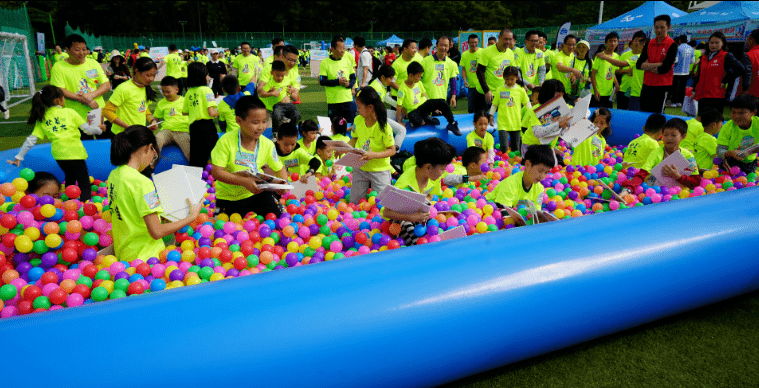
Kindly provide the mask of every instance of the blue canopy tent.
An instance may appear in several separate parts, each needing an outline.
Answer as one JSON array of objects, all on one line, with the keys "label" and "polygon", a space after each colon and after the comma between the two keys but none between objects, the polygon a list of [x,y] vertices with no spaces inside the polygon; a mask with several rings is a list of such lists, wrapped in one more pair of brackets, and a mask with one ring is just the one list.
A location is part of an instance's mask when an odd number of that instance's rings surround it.
[{"label": "blue canopy tent", "polygon": [[585,38],[593,45],[604,43],[606,34],[614,31],[619,34],[621,43],[630,41],[634,33],[639,30],[643,30],[649,36],[653,36],[653,21],[654,17],[665,14],[670,16],[673,20],[672,24],[675,24],[676,18],[682,17],[688,15],[687,12],[682,11],[670,5],[663,1],[648,1],[642,5],[611,20],[587,29]]},{"label": "blue canopy tent", "polygon": [[354,42],[351,38],[347,38],[346,36],[345,41],[345,45],[346,49],[349,49],[353,47],[354,46]]},{"label": "blue canopy tent", "polygon": [[759,3],[752,1],[722,1],[708,8],[693,13],[673,21],[673,31],[675,35],[688,35],[691,39],[702,40],[707,40],[714,31],[722,31],[729,41],[737,42],[744,41],[746,36],[754,29],[759,27]]},{"label": "blue canopy tent", "polygon": [[390,38],[377,42],[377,46],[382,46],[391,47],[397,44],[398,45],[402,45],[403,41],[404,40],[400,38],[393,34]]}]

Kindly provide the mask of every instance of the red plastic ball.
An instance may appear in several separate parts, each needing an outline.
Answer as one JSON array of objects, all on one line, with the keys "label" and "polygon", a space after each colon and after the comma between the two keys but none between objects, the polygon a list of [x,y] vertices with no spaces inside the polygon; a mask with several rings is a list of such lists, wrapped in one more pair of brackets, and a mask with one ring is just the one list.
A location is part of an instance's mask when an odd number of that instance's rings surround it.
[{"label": "red plastic ball", "polygon": [[265,218],[267,220],[269,220],[276,221],[278,217],[274,214],[272,213],[268,213]]},{"label": "red plastic ball", "polygon": [[53,272],[46,272],[41,276],[40,280],[43,285],[53,283],[53,284],[57,284],[59,279],[57,275]]},{"label": "red plastic ball", "polygon": [[355,241],[362,245],[365,244],[368,239],[367,235],[363,232],[361,233],[356,234],[355,239]]},{"label": "red plastic ball", "polygon": [[60,288],[51,291],[48,297],[51,303],[56,304],[54,305],[59,305],[63,304],[66,300],[68,296],[68,293],[64,290]]},{"label": "red plastic ball", "polygon": [[33,216],[36,221],[41,221],[45,219],[45,218],[41,213],[41,207],[35,207],[32,211]]},{"label": "red plastic ball", "polygon": [[388,249],[398,249],[400,246],[399,242],[396,240],[390,240],[387,245]]},{"label": "red plastic ball", "polygon": [[244,240],[240,245],[240,250],[243,255],[247,257],[248,256],[253,253],[255,248],[255,244],[252,241],[248,240]]},{"label": "red plastic ball", "polygon": [[70,198],[71,199],[77,198],[81,195],[81,191],[79,187],[73,185],[69,185],[71,186],[66,187],[65,192],[66,196]]},{"label": "red plastic ball", "polygon": [[16,308],[17,306],[18,314],[21,315],[26,315],[32,313],[33,309],[32,302],[28,300],[23,300],[18,302]]},{"label": "red plastic ball", "polygon": [[149,264],[145,263],[141,263],[135,268],[135,272],[145,277],[149,276],[151,273],[151,267]]},{"label": "red plastic ball", "polygon": [[227,263],[231,261],[233,257],[233,255],[231,251],[227,250],[223,250],[220,254],[219,256],[219,260],[223,263]]},{"label": "red plastic ball", "polygon": [[1,240],[3,245],[9,248],[14,248],[14,242],[17,236],[16,234],[11,233],[7,233],[2,236]]},{"label": "red plastic ball", "polygon": [[254,244],[260,241],[261,239],[259,232],[253,231],[249,233],[249,241],[253,242]]},{"label": "red plastic ball", "polygon": [[278,245],[273,247],[272,252],[275,256],[280,257],[284,254],[284,248],[281,246]]},{"label": "red plastic ball", "polygon": [[93,216],[98,213],[97,212],[97,206],[92,203],[87,203],[83,206],[83,210],[85,214],[86,215]]},{"label": "red plastic ball", "polygon": [[65,249],[62,251],[61,258],[62,260],[69,263],[73,263],[77,261],[79,257],[79,256],[76,250],[72,249]]},{"label": "red plastic ball", "polygon": [[142,294],[144,291],[144,286],[139,282],[132,282],[128,287],[127,291],[129,295]]},{"label": "red plastic ball", "polygon": [[65,211],[64,214],[64,220],[68,222],[68,221],[77,220],[79,219],[79,215],[77,211],[70,210],[72,211]]},{"label": "red plastic ball", "polygon": [[80,284],[75,286],[72,292],[80,294],[85,299],[89,298],[90,296],[91,291],[89,287],[85,284]]},{"label": "red plastic ball", "polygon": [[[82,275],[83,275],[89,278],[94,279],[94,278],[99,270],[98,267],[92,264],[89,264],[82,269]],[[141,274],[141,275],[146,276],[146,275]]]},{"label": "red plastic ball", "polygon": [[209,258],[211,258],[212,253],[210,248],[205,246],[199,249],[197,253],[197,257],[201,260]]},{"label": "red plastic ball", "polygon": [[24,195],[19,202],[20,205],[25,208],[29,209],[33,208],[36,204],[36,199],[33,197],[29,195]]},{"label": "red plastic ball", "polygon": [[10,214],[3,214],[0,218],[0,226],[1,226],[7,229],[11,229],[15,227],[17,223],[16,217]]},{"label": "red plastic ball", "polygon": [[237,257],[239,258],[235,259],[233,264],[235,269],[236,269],[240,271],[244,270],[247,266],[247,260],[243,257]]},{"label": "red plastic ball", "polygon": [[427,244],[428,242],[428,240],[424,237],[422,237],[417,240],[417,245]]},{"label": "red plastic ball", "polygon": [[37,297],[42,296],[42,292],[41,288],[35,285],[28,285],[23,291],[23,299],[24,299],[31,302],[35,300]]},{"label": "red plastic ball", "polygon": [[57,269],[62,273],[69,269],[68,268],[66,265],[61,264],[57,264],[53,266],[53,268]]},{"label": "red plastic ball", "polygon": [[92,289],[96,288],[105,280],[103,279],[97,279],[93,281],[92,285]]}]

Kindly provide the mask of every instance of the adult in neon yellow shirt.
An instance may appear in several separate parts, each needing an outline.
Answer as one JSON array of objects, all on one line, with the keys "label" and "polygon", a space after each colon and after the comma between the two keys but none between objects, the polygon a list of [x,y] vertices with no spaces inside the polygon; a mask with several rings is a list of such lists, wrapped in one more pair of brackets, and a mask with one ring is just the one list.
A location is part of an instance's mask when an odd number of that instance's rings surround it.
[{"label": "adult in neon yellow shirt", "polygon": [[103,116],[113,124],[111,131],[115,135],[121,132],[126,128],[133,125],[145,125],[148,120],[153,128],[156,121],[148,107],[148,101],[155,101],[156,93],[150,86],[155,77],[157,67],[151,58],[140,58],[135,63],[135,70],[134,77],[118,86],[109,99],[103,111]]},{"label": "adult in neon yellow shirt", "polygon": [[280,59],[281,51],[278,47],[283,47],[286,45],[284,39],[280,37],[276,37],[272,39],[271,46],[273,53],[273,55],[269,57],[264,60],[264,68],[269,68],[274,60]]},{"label": "adult in neon yellow shirt", "polygon": [[479,82],[479,86],[475,100],[475,111],[483,110],[488,111],[492,103],[495,91],[504,84],[503,77],[503,72],[507,66],[517,66],[513,52],[509,47],[514,43],[514,33],[509,29],[503,29],[499,34],[496,44],[485,48],[478,61],[477,77]]},{"label": "adult in neon yellow shirt", "polygon": [[79,113],[82,118],[86,119],[90,110],[105,107],[103,95],[110,90],[110,83],[101,66],[95,61],[86,57],[87,51],[86,43],[80,35],[72,34],[67,37],[64,45],[69,55],[66,59],[58,62],[53,66],[50,84],[57,86],[62,89],[66,99],[69,100],[69,107]]},{"label": "adult in neon yellow shirt", "polygon": [[467,42],[469,49],[462,53],[460,63],[461,71],[465,74],[464,81],[465,85],[468,89],[467,99],[468,107],[468,113],[474,113],[474,98],[476,90],[479,85],[476,74],[479,58],[482,53],[482,49],[479,48],[479,36],[475,34],[471,34],[468,38]]},{"label": "adult in neon yellow shirt", "polygon": [[645,71],[637,69],[635,65],[645,46],[646,36],[643,31],[637,31],[633,36],[631,42],[629,43],[630,51],[623,53],[620,59],[627,62],[629,66],[616,71],[617,75],[622,75],[622,81],[620,85],[620,91],[624,94],[618,97],[617,102],[618,109],[625,109],[633,111],[640,111],[640,96],[643,84],[644,75]]},{"label": "adult in neon yellow shirt", "polygon": [[337,117],[343,117],[349,122],[353,122],[354,114],[351,107],[351,103],[353,100],[352,89],[356,81],[356,77],[353,65],[346,55],[345,39],[340,35],[333,37],[330,45],[331,51],[331,55],[320,63],[319,82],[325,89],[327,100],[328,115],[330,118]]},{"label": "adult in neon yellow shirt", "polygon": [[267,116],[265,107],[256,96],[244,96],[238,100],[235,107],[237,124],[241,127],[236,131],[228,132],[219,139],[211,154],[213,175],[217,180],[217,210],[230,215],[237,213],[243,216],[252,211],[262,216],[272,213],[278,217],[282,213],[278,202],[284,191],[262,190],[248,174],[250,173],[259,174],[266,164],[279,178],[286,179],[286,170],[278,157],[274,143],[262,135],[266,128]]},{"label": "adult in neon yellow shirt", "polygon": [[416,41],[412,39],[407,39],[403,41],[401,54],[391,65],[395,72],[395,79],[390,83],[391,91],[391,96],[397,97],[400,86],[408,77],[407,69],[409,64],[412,62],[416,62],[421,63],[422,58],[417,55],[418,46]]},{"label": "adult in neon yellow shirt", "polygon": [[552,68],[553,78],[558,80],[564,85],[565,91],[571,91],[571,86],[573,82],[582,78],[582,73],[578,70],[572,67],[572,65],[574,58],[574,50],[578,39],[573,35],[570,34],[565,37],[561,51],[554,54],[551,65]]},{"label": "adult in neon yellow shirt", "polygon": [[[456,90],[455,83],[455,78],[459,73],[458,66],[448,56],[448,51],[452,42],[447,36],[442,36],[437,39],[436,53],[428,56],[423,59],[421,63],[424,69],[424,74],[422,78],[423,83],[430,99],[436,99],[445,101],[448,93],[449,83],[453,83],[453,90]],[[456,95],[451,95],[450,106],[456,108]]]},{"label": "adult in neon yellow shirt", "polygon": [[141,173],[149,166],[154,165],[158,158],[156,139],[152,132],[144,126],[134,126],[116,136],[110,159],[111,163],[117,166],[108,177],[108,195],[110,206],[114,252],[118,258],[130,261],[137,259],[145,261],[152,257],[158,257],[165,247],[162,238],[173,234],[196,220],[202,207],[202,201],[197,204],[190,204],[190,213],[186,218],[163,225],[160,218],[163,212],[157,193],[152,181]]},{"label": "adult in neon yellow shirt", "polygon": [[535,30],[530,30],[525,35],[525,47],[516,49],[515,52],[515,59],[522,71],[522,79],[530,92],[534,87],[542,85],[545,80],[546,68],[546,55],[538,48],[540,40],[539,35],[539,31]]},{"label": "adult in neon yellow shirt", "polygon": [[251,45],[247,42],[241,42],[241,55],[238,55],[234,60],[232,66],[234,70],[234,74],[238,77],[238,82],[243,88],[251,82],[257,85],[261,67],[261,61],[259,57],[251,54]]},{"label": "adult in neon yellow shirt", "polygon": [[54,63],[56,63],[60,61],[62,61],[69,57],[67,53],[62,51],[61,47],[57,44],[55,47],[55,52],[53,57],[54,59]]},{"label": "adult in neon yellow shirt", "polygon": [[540,41],[539,44],[538,49],[543,52],[546,59],[546,75],[545,80],[555,79],[553,72],[553,58],[556,53],[556,51],[550,49],[550,45],[548,44],[548,40],[547,36],[544,32],[540,31],[539,34]]},{"label": "adult in neon yellow shirt", "polygon": [[183,90],[181,79],[183,77],[182,72],[182,67],[181,65],[183,61],[182,57],[178,54],[177,46],[174,44],[169,44],[169,54],[164,57],[160,62],[158,66],[159,71],[163,66],[167,66],[166,72],[166,76],[173,77],[180,81],[179,88],[180,91]]}]

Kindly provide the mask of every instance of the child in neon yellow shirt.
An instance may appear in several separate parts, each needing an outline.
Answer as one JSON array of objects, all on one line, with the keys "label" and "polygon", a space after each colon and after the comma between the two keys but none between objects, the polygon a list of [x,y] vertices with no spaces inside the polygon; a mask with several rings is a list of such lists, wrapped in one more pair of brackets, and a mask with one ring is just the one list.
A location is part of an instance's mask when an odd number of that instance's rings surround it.
[{"label": "child in neon yellow shirt", "polygon": [[755,144],[759,138],[759,117],[757,117],[757,99],[749,94],[743,94],[736,97],[731,104],[731,120],[726,123],[720,131],[718,139],[717,155],[721,158],[730,166],[738,166],[744,173],[749,174],[756,171],[757,166],[757,158],[755,153],[747,155],[742,155],[741,151]]},{"label": "child in neon yellow shirt", "polygon": [[[519,72],[516,67],[510,66],[504,70],[503,78],[506,83],[497,89],[494,94],[493,103],[490,110],[492,116],[498,110],[498,130],[500,141],[500,149],[502,153],[506,153],[509,149],[512,151],[521,152],[521,114],[523,107],[530,107],[529,99],[526,93],[522,87],[517,85],[517,80],[519,76]],[[494,125],[494,118],[491,116],[489,124]]]},{"label": "child in neon yellow shirt", "polygon": [[[402,174],[396,182],[395,187],[425,194],[429,200],[434,195],[442,195],[442,189],[439,180],[442,176],[447,166],[455,155],[451,152],[451,148],[439,138],[430,138],[417,142],[414,146],[414,155],[417,161],[417,165]],[[421,209],[415,213],[405,214],[383,207],[382,216],[394,222],[400,223],[401,230],[399,234],[407,246],[416,244],[420,236],[415,233],[415,227],[430,220],[430,210],[425,211]]]},{"label": "child in neon yellow shirt", "polygon": [[203,201],[194,205],[187,201],[191,208],[189,216],[179,221],[163,224],[160,217],[163,212],[153,182],[140,173],[158,160],[159,155],[155,136],[147,127],[134,125],[119,134],[112,140],[110,162],[117,167],[108,176],[108,198],[110,202],[114,253],[120,259],[131,261],[137,259],[145,261],[152,257],[158,257],[165,247],[162,239],[175,233],[195,220],[201,211]]},{"label": "child in neon yellow shirt", "polygon": [[467,147],[478,147],[484,150],[487,155],[487,162],[490,164],[494,163],[495,152],[494,149],[494,138],[490,133],[486,132],[492,118],[486,111],[479,111],[474,114],[473,120],[475,129],[467,135]]},{"label": "child in neon yellow shirt", "polygon": [[150,122],[149,129],[157,129],[156,121],[147,106],[149,101],[155,101],[157,93],[150,86],[155,77],[158,68],[151,58],[139,58],[134,64],[134,78],[119,85],[110,97],[102,111],[102,115],[113,124],[111,130],[114,135],[120,133],[127,127],[133,125],[145,125]]},{"label": "child in neon yellow shirt", "polygon": [[189,160],[190,150],[190,144],[189,125],[188,118],[182,114],[182,108],[184,104],[184,97],[179,96],[179,83],[177,79],[170,76],[166,76],[161,81],[161,89],[164,99],[158,102],[154,116],[163,119],[162,128],[156,135],[158,147],[158,151],[161,152],[164,146],[170,144],[177,144],[187,160]]},{"label": "child in neon yellow shirt", "polygon": [[217,129],[212,119],[219,116],[214,92],[207,85],[210,79],[205,64],[200,62],[193,62],[188,66],[187,89],[182,113],[189,116],[189,132],[191,137],[189,165],[197,167],[205,167],[212,151],[218,140]]},{"label": "child in neon yellow shirt", "polygon": [[605,137],[611,134],[610,124],[612,115],[608,109],[604,108],[598,108],[590,119],[598,129],[596,133],[577,145],[573,151],[571,162],[572,165],[576,165],[585,166],[590,165],[594,166],[599,163],[605,153],[606,143]]},{"label": "child in neon yellow shirt", "polygon": [[701,122],[704,127],[704,132],[698,135],[696,139],[694,156],[696,159],[700,172],[702,173],[713,168],[713,162],[717,155],[717,135],[720,131],[723,125],[723,116],[715,109],[711,109],[701,115]]},{"label": "child in neon yellow shirt", "polygon": [[[298,138],[298,131],[297,126],[293,123],[285,123],[280,126],[280,130],[277,132],[276,137],[275,145],[278,157],[282,162],[285,168],[291,175],[291,182],[301,178],[307,170],[311,170],[315,171],[320,166],[317,162],[316,158],[297,142]],[[304,184],[306,180],[302,180]]]},{"label": "child in neon yellow shirt", "polygon": [[666,122],[666,118],[660,114],[651,114],[647,120],[643,128],[643,134],[639,137],[631,141],[626,148],[623,161],[628,166],[633,166],[638,168],[642,167],[651,152],[660,146],[658,141],[661,137],[661,132],[663,127]]},{"label": "child in neon yellow shirt", "polygon": [[298,144],[306,150],[310,155],[314,156],[316,153],[316,140],[319,136],[320,132],[318,124],[313,120],[308,120],[302,121],[299,125],[299,130],[301,137],[298,141]]},{"label": "child in neon yellow shirt", "polygon": [[89,135],[99,135],[105,128],[104,124],[90,125],[75,111],[65,107],[66,103],[64,93],[60,87],[49,85],[34,95],[28,125],[34,125],[34,131],[26,140],[13,161],[7,161],[19,167],[27,153],[36,143],[38,139],[50,138],[51,142],[51,151],[53,158],[64,172],[66,185],[77,185],[81,191],[80,201],[87,201],[91,199],[90,178],[86,162],[88,155],[80,138],[80,129]]}]

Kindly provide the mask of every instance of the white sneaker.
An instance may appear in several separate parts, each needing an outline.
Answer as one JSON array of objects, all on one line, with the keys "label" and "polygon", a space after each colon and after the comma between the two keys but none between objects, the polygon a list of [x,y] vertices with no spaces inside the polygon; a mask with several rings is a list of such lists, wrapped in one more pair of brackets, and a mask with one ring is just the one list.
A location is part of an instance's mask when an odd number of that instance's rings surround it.
[{"label": "white sneaker", "polygon": [[7,120],[10,118],[9,110],[6,110],[4,113],[4,119]]}]

